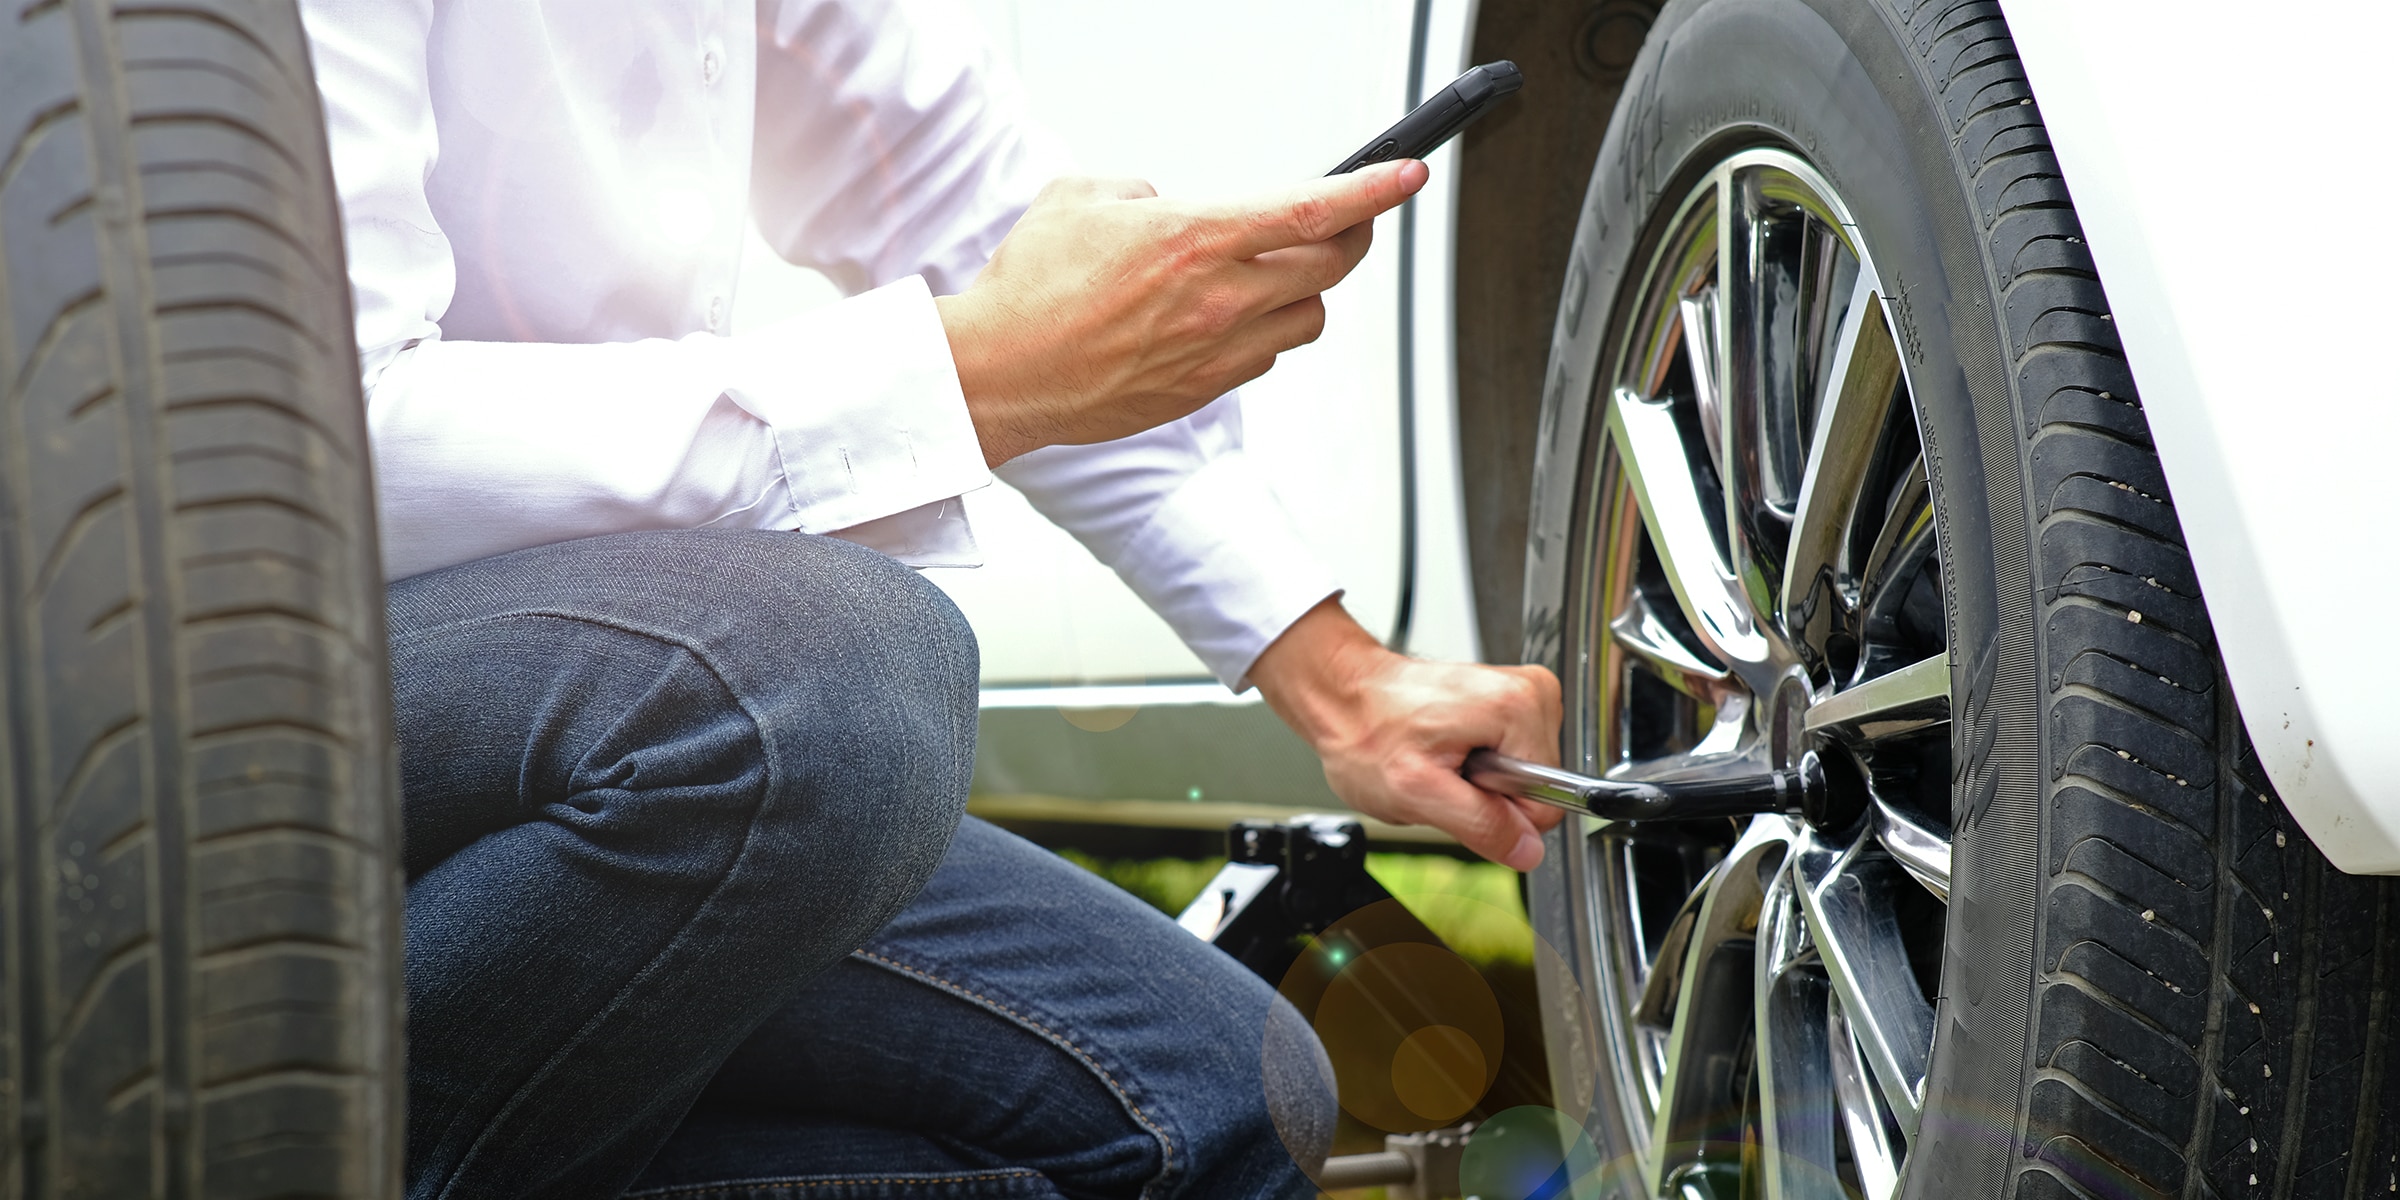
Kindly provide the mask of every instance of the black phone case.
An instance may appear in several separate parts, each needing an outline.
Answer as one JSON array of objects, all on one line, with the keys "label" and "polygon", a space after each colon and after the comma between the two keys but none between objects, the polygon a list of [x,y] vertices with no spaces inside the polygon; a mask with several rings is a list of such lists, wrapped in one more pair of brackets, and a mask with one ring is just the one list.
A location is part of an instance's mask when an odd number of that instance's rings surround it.
[{"label": "black phone case", "polygon": [[1344,174],[1375,163],[1402,158],[1423,158],[1485,112],[1496,102],[1522,87],[1522,74],[1513,62],[1502,60],[1473,67],[1334,168],[1328,175]]}]

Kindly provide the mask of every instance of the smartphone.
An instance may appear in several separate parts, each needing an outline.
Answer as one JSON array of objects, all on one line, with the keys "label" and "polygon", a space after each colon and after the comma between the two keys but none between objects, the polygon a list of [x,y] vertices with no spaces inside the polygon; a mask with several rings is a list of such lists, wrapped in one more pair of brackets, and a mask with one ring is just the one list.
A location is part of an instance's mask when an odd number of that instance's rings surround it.
[{"label": "smartphone", "polygon": [[1522,74],[1512,61],[1502,60],[1473,67],[1335,167],[1328,175],[1346,174],[1372,164],[1396,159],[1425,157],[1504,98],[1522,88]]}]

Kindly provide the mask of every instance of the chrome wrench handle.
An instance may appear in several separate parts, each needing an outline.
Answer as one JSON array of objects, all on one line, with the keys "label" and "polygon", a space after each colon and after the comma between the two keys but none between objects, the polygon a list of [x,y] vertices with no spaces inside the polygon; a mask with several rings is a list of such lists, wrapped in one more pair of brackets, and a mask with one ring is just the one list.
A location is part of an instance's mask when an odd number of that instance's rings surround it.
[{"label": "chrome wrench handle", "polygon": [[1796,768],[1768,769],[1747,766],[1719,773],[1657,781],[1610,779],[1510,758],[1488,748],[1470,752],[1460,774],[1477,787],[1611,820],[1650,820],[1745,816],[1768,812],[1810,814],[1820,807],[1824,789],[1823,773],[1814,753],[1804,754]]}]

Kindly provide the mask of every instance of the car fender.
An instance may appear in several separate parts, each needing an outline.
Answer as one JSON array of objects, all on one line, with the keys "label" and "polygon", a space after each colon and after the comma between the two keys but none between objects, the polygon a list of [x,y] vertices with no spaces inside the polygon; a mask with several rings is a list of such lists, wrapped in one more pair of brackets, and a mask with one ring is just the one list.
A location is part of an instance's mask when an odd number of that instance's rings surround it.
[{"label": "car fender", "polygon": [[2265,772],[2296,819],[2335,866],[2356,873],[2400,873],[2400,739],[2386,725],[2399,711],[2372,666],[2393,651],[2374,605],[2400,596],[2400,541],[2381,504],[2397,477],[2392,450],[2400,440],[2400,390],[2388,353],[2399,314],[2373,233],[2396,171],[2379,149],[2384,49],[2400,38],[2400,8],[2363,3],[2308,5],[2262,20],[2207,16],[2179,0],[2002,0],[2008,22],[2106,290],[2211,614],[2227,674]]}]

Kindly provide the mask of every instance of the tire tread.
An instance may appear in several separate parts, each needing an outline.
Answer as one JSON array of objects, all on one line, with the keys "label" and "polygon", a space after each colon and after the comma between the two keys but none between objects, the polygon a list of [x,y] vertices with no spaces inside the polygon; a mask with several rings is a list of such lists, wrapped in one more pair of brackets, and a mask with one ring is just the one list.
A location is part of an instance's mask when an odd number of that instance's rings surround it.
[{"label": "tire tread", "polygon": [[398,1194],[398,895],[396,808],[364,434],[332,188],[298,16],[290,0],[118,5],[77,0],[16,6],[0,20],[0,439],[0,698],[7,888],[0,888],[0,1034],[0,1196],[389,1197]]},{"label": "tire tread", "polygon": [[2400,1190],[2400,1140],[2376,1114],[2392,1111],[2393,881],[2342,876],[2311,846],[2260,774],[2215,656],[2215,640],[2104,292],[1999,8],[1992,0],[1895,1],[1893,6],[1941,101],[1965,194],[1978,217],[2024,434],[2051,766],[2034,1037],[2036,1067],[2021,1141],[2029,1155],[2011,1184],[2016,1198],[2171,1196],[2359,1197]]}]

